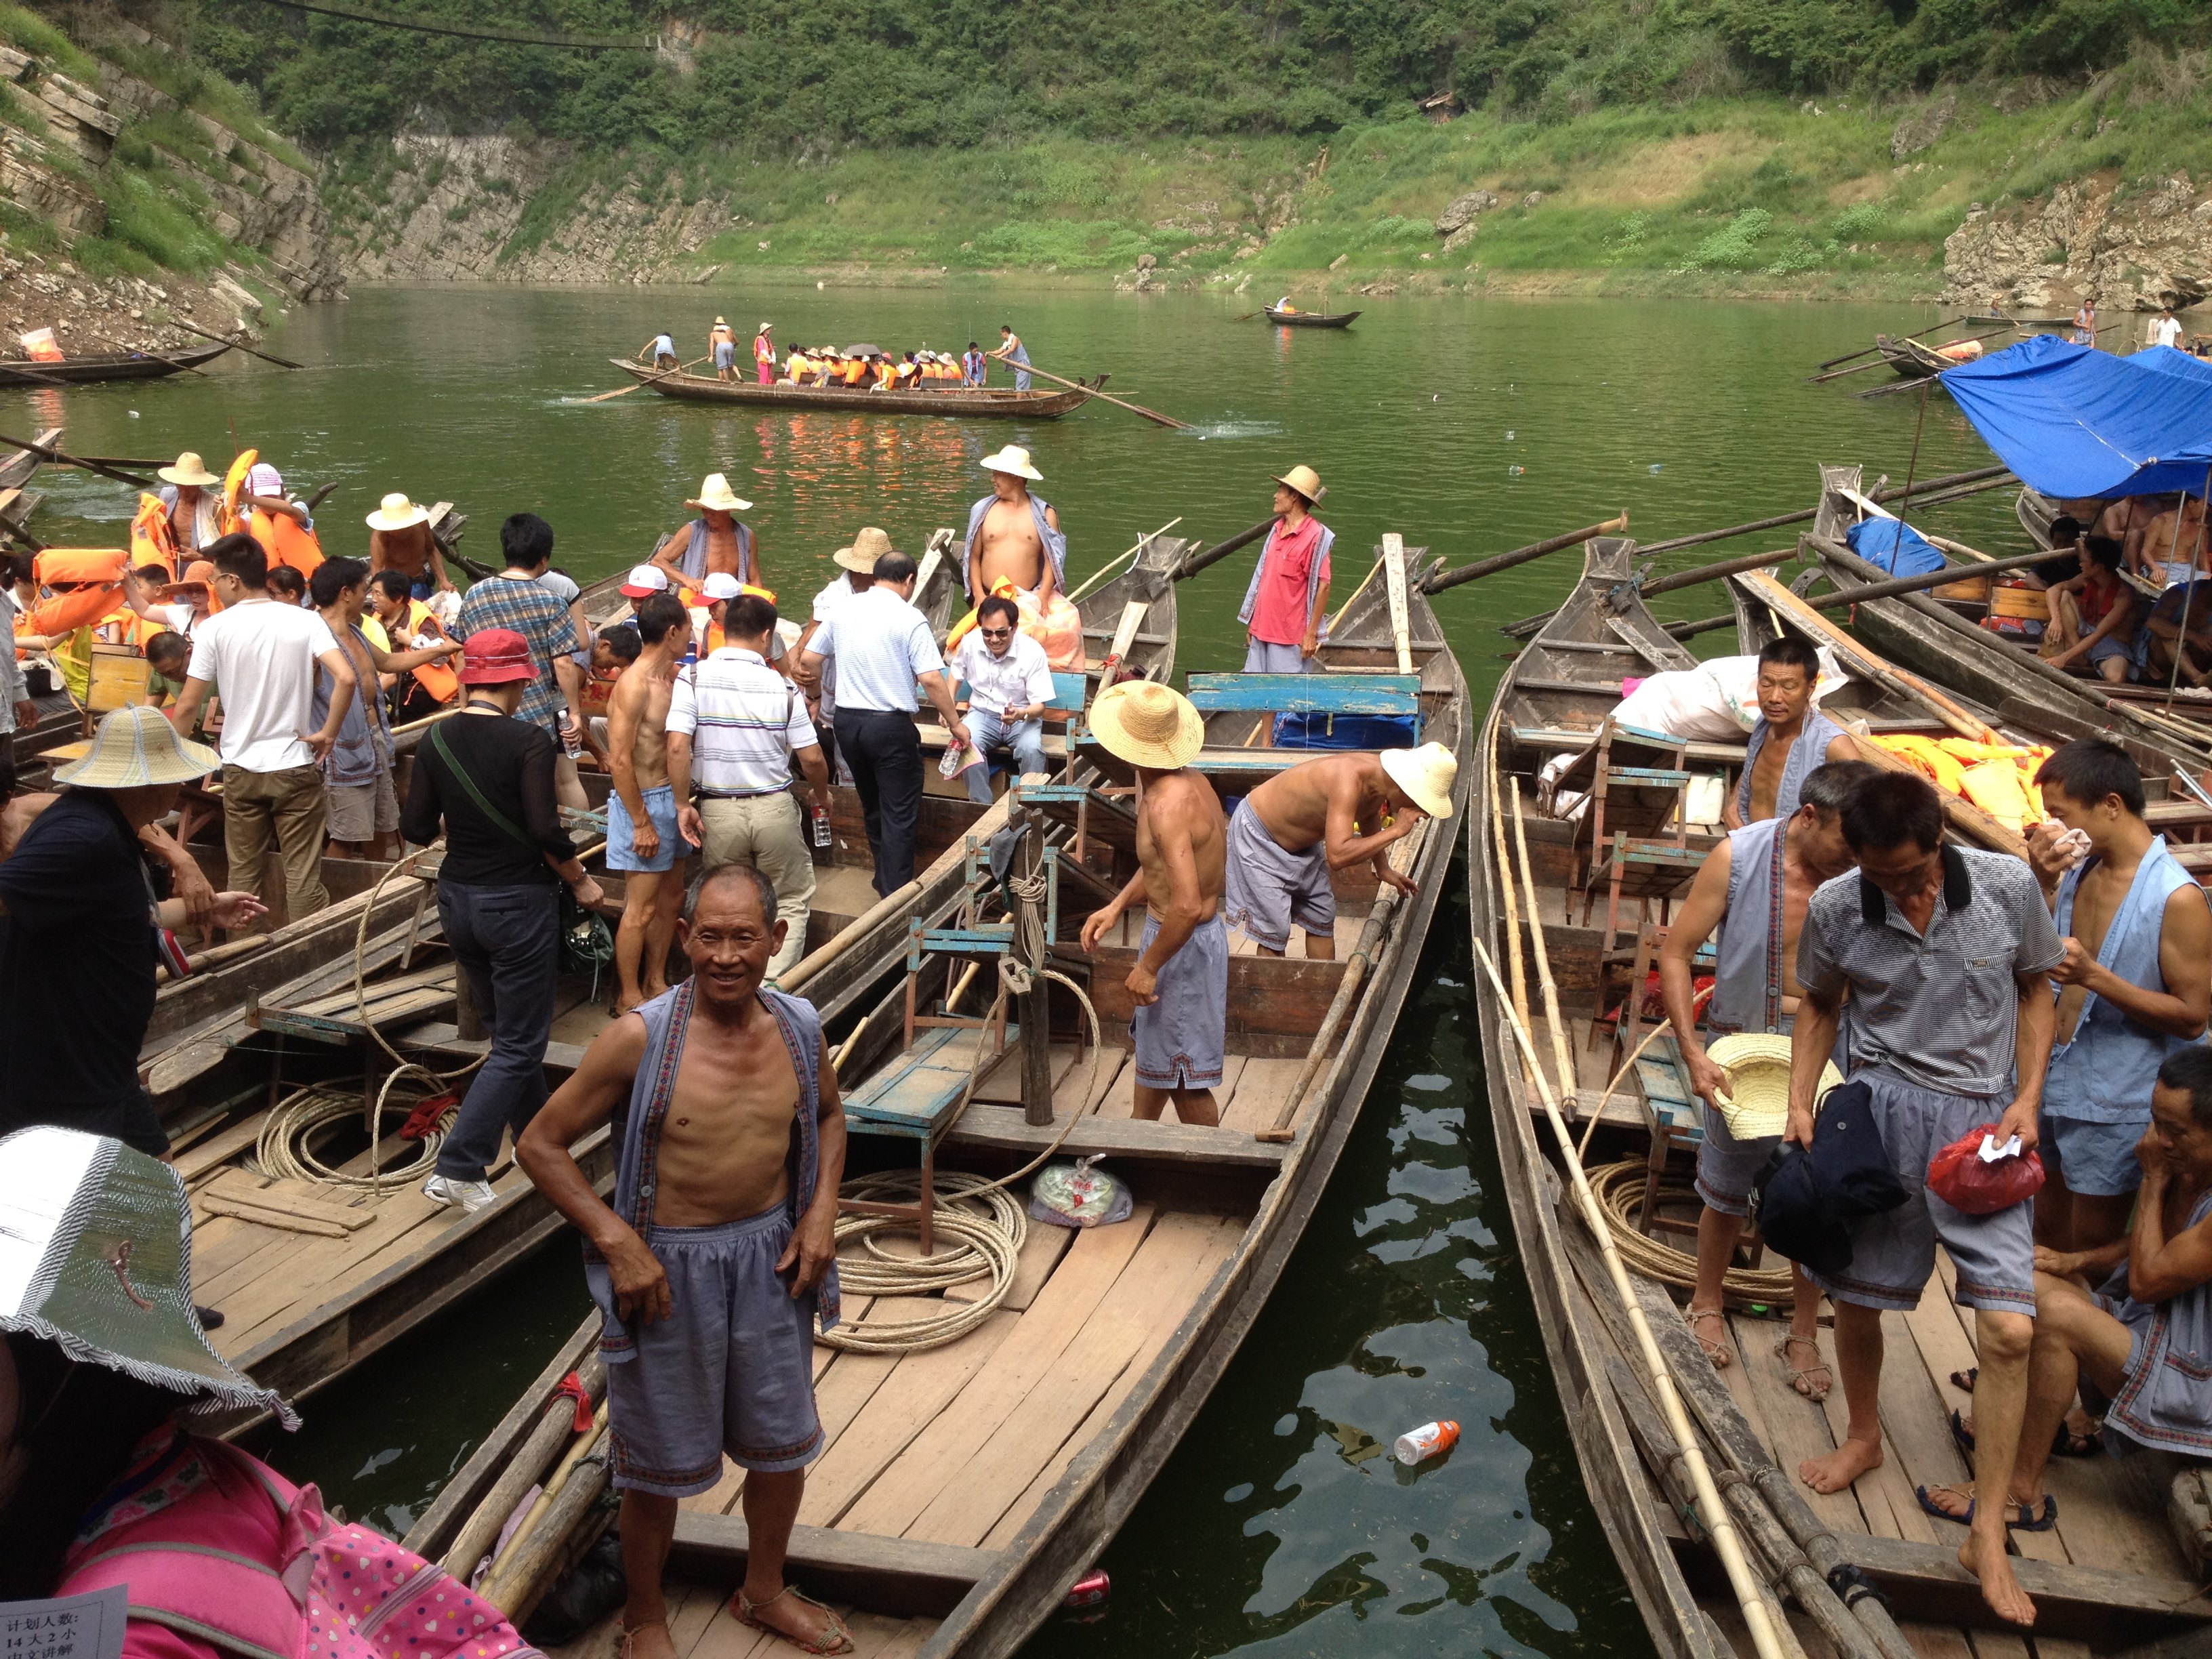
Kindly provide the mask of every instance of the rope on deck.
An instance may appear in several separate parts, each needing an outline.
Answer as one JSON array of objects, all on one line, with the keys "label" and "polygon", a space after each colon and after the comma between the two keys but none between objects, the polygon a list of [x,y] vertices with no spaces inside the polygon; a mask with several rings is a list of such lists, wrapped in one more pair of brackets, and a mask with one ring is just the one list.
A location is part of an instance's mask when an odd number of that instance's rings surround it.
[{"label": "rope on deck", "polygon": [[[1650,1170],[1643,1159],[1632,1158],[1589,1169],[1587,1173],[1619,1254],[1632,1271],[1676,1288],[1693,1289],[1698,1277],[1695,1257],[1644,1232],[1638,1224],[1643,1189]],[[1730,1267],[1723,1280],[1724,1303],[1741,1310],[1789,1305],[1793,1292],[1790,1269],[1757,1270]],[[1698,1203],[1693,1186],[1684,1181],[1662,1181],[1656,1196],[1659,1202]]]}]

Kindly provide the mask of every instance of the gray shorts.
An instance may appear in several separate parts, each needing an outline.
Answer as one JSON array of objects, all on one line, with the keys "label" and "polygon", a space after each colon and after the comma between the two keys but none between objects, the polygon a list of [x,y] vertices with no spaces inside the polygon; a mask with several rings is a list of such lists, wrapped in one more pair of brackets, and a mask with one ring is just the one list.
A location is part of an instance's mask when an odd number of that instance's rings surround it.
[{"label": "gray shorts", "polygon": [[[1157,975],[1158,1002],[1134,1009],[1131,1024],[1137,1083],[1153,1088],[1201,1090],[1218,1085],[1224,1075],[1228,945],[1225,928],[1219,915],[1201,924]],[[1140,953],[1152,943],[1159,931],[1158,919],[1148,915],[1139,942]]]},{"label": "gray shorts", "polygon": [[1970,1308],[2034,1313],[2032,1200],[1987,1215],[1971,1215],[1953,1207],[1925,1188],[1925,1175],[1931,1157],[1977,1126],[1998,1121],[2008,1103],[2005,1097],[1965,1096],[1933,1091],[1869,1068],[1852,1076],[1870,1086],[1872,1109],[1893,1169],[1908,1194],[1903,1206],[1882,1214],[1863,1218],[1851,1227],[1852,1262],[1838,1274],[1809,1274],[1833,1299],[1881,1310],[1913,1310],[1934,1268],[1936,1243],[1940,1240],[1957,1268],[1957,1302]]},{"label": "gray shorts", "polygon": [[1222,915],[1226,925],[1241,932],[1258,945],[1279,952],[1286,949],[1292,923],[1310,934],[1333,939],[1337,912],[1323,842],[1299,853],[1287,852],[1267,830],[1247,798],[1239,801],[1229,821]]},{"label": "gray shorts", "polygon": [[1248,652],[1243,672],[1249,673],[1297,674],[1311,672],[1311,660],[1304,657],[1299,645],[1266,642],[1248,637]]},{"label": "gray shorts", "polygon": [[[1779,1134],[1742,1141],[1733,1137],[1720,1110],[1699,1103],[1703,1137],[1698,1151],[1695,1188],[1704,1202],[1717,1212],[1740,1218],[1748,1215],[1748,1198],[1756,1177],[1780,1141]],[[1839,1021],[1833,1056],[1838,1070],[1848,1070],[1845,1038]],[[1785,1036],[1794,1029],[1794,1016],[1784,1016],[1778,1029]]]},{"label": "gray shorts", "polygon": [[331,840],[346,843],[366,843],[398,829],[398,809],[391,772],[380,771],[374,783],[352,786],[333,786],[326,789],[326,834]]},{"label": "gray shorts", "polygon": [[2069,1192],[2084,1196],[2118,1197],[2134,1194],[2140,1187],[2142,1171],[2135,1150],[2149,1127],[2148,1119],[2133,1122],[2094,1121],[2054,1113],[2047,1105],[2039,1116],[2039,1153],[2049,1178],[2062,1181]]},{"label": "gray shorts", "polygon": [[[720,1480],[724,1453],[745,1469],[772,1474],[801,1468],[820,1453],[823,1437],[815,1409],[811,1371],[815,1297],[793,1299],[775,1266],[793,1231],[786,1206],[711,1228],[653,1228],[649,1244],[668,1276],[673,1316],[650,1323],[629,1320],[634,1352],[606,1365],[616,1487],[679,1498],[706,1492]],[[605,1266],[586,1262],[586,1281],[603,1314],[612,1320],[615,1302]]]}]

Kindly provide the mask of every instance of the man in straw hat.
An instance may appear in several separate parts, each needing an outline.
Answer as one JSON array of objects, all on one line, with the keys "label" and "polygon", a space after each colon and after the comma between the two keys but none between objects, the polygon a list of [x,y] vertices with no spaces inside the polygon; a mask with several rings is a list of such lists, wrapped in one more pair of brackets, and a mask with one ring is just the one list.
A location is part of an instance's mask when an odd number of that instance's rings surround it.
[{"label": "man in straw hat", "polygon": [[181,452],[174,464],[157,470],[156,476],[164,484],[158,493],[168,534],[167,553],[174,564],[205,550],[228,531],[221,494],[224,479],[209,471],[198,452]]},{"label": "man in straw hat", "polygon": [[[219,769],[215,751],[182,739],[159,711],[134,706],[105,716],[86,755],[54,772],[64,792],[40,813],[0,867],[0,1133],[36,1123],[58,1123],[117,1137],[152,1153],[166,1151],[168,1140],[138,1079],[138,1060],[155,1001],[161,930],[182,927],[187,919],[182,898],[155,901],[141,833],[173,810],[184,786]],[[264,911],[251,892],[216,894],[209,921],[227,929],[249,927]]]},{"label": "man in straw hat", "polygon": [[1188,699],[1164,684],[1139,679],[1108,687],[1094,701],[1090,726],[1103,747],[1136,769],[1139,799],[1136,846],[1140,869],[1119,894],[1084,923],[1081,945],[1091,951],[1132,905],[1143,902],[1147,913],[1127,987],[1135,1004],[1131,1031],[1135,1057],[1134,1116],[1156,1120],[1171,1098],[1182,1122],[1218,1124],[1218,1109],[1212,1091],[1221,1080],[1224,1063],[1228,945],[1221,915],[1227,827],[1211,781],[1187,766],[1204,745],[1203,720]]},{"label": "man in straw hat", "polygon": [[430,530],[430,512],[410,501],[403,491],[386,494],[378,509],[367,515],[366,523],[370,530],[369,567],[372,578],[388,569],[398,570],[409,578],[412,599],[428,601],[434,592],[454,592],[436,539]]},{"label": "man in straw hat", "polygon": [[[783,1581],[786,1549],[805,1490],[805,1470],[824,1444],[811,1380],[815,1322],[834,1328],[840,1316],[834,1229],[848,1134],[837,1082],[812,1005],[766,987],[763,976],[788,932],[769,881],[746,863],[726,863],[703,876],[687,898],[677,939],[693,966],[690,978],[609,1025],[522,1135],[516,1156],[538,1188],[586,1237],[586,1275],[599,1311],[628,1592],[623,1650],[635,1659],[672,1659],[661,1580],[681,1499],[717,1486],[726,1454],[745,1470],[744,1507],[750,1542],[745,1578],[729,1609],[738,1620],[823,1654],[854,1646],[836,1616]],[[568,1149],[621,1114],[623,1143],[613,1201],[603,1201]]]},{"label": "man in straw hat", "polygon": [[765,587],[756,533],[751,526],[734,516],[750,508],[753,503],[735,495],[723,472],[706,476],[698,495],[684,504],[699,511],[698,518],[665,537],[651,557],[677,584],[696,591],[709,574],[729,574],[741,584]]},{"label": "man in straw hat", "polygon": [[[1730,1075],[1714,1062],[1698,1031],[1692,987],[1695,956],[1717,933],[1714,987],[1706,1017],[1709,1035],[1790,1032],[1802,994],[1796,976],[1797,943],[1808,902],[1820,884],[1848,872],[1856,862],[1842,830],[1842,809],[1856,785],[1875,769],[1855,760],[1820,763],[1796,786],[1799,804],[1789,817],[1769,817],[1734,831],[1706,856],[1661,945],[1658,959],[1662,997],[1692,1086],[1705,1103],[1695,1187],[1704,1204],[1698,1231],[1697,1283],[1684,1316],[1691,1332],[1717,1370],[1732,1364],[1723,1301],[1725,1272],[1743,1227],[1753,1181],[1779,1143],[1779,1133],[1737,1138],[1719,1103],[1748,1094],[1747,1078],[1732,1093]],[[1794,1262],[1792,1327],[1776,1351],[1796,1391],[1814,1401],[1825,1399],[1833,1382],[1816,1340],[1820,1291]]]},{"label": "man in straw hat", "polygon": [[1300,464],[1276,478],[1273,505],[1276,518],[1264,544],[1237,618],[1249,630],[1245,672],[1299,673],[1309,672],[1318,650],[1329,594],[1334,532],[1311,514],[1324,489],[1313,468]]},{"label": "man in straw hat", "polygon": [[863,527],[853,545],[837,549],[832,557],[840,573],[814,597],[808,623],[800,634],[789,667],[793,678],[807,694],[810,711],[822,738],[825,761],[834,760],[836,689],[835,656],[821,655],[810,668],[807,649],[826,623],[853,598],[866,592],[873,585],[875,560],[891,549],[888,536],[878,527]]},{"label": "man in straw hat", "polygon": [[990,477],[993,492],[972,503],[964,543],[964,578],[971,603],[978,603],[1005,580],[1040,611],[1064,587],[1067,544],[1053,507],[1030,492],[1028,484],[1043,480],[1025,448],[1010,444],[979,463]]},{"label": "man in straw hat", "polygon": [[737,378],[735,368],[735,334],[724,317],[718,315],[707,339],[717,379],[733,380]]},{"label": "man in straw hat", "polygon": [[1229,821],[1224,913],[1225,925],[1244,933],[1264,955],[1284,956],[1293,921],[1304,932],[1304,955],[1310,960],[1334,959],[1335,914],[1332,872],[1369,862],[1379,883],[1411,894],[1417,885],[1389,864],[1389,848],[1413,832],[1424,818],[1449,818],[1458,763],[1449,748],[1434,742],[1416,748],[1334,755],[1308,761],[1270,778],[1239,801]]},{"label": "man in straw hat", "polygon": [[1914,1309],[1932,1273],[1939,1238],[1957,1268],[1957,1301],[1975,1310],[1976,1488],[1989,1499],[1976,1505],[1960,1559],[2000,1620],[2026,1626],[2035,1614],[2007,1556],[2008,1523],[2029,1518],[2004,1499],[2021,1428],[2037,1301],[2029,1199],[1987,1214],[1966,1214],[1929,1191],[1923,1175],[1934,1153],[1994,1121],[1996,1142],[2033,1149],[2055,1018],[2047,975],[2067,958],[2033,871],[2013,855],[1944,844],[1942,805],[1934,787],[1916,775],[1882,772],[1860,783],[1843,807],[1842,830],[1860,865],[1859,875],[1824,884],[1808,902],[1796,961],[1803,999],[1794,1030],[1787,1140],[1811,1146],[1818,1083],[1846,1018],[1853,1082],[1867,1085],[1871,1121],[1907,1194],[1900,1206],[1861,1218],[1850,1225],[1850,1264],[1841,1274],[1813,1273],[1835,1305],[1838,1365],[1849,1407],[1848,1437],[1834,1451],[1802,1462],[1799,1476],[1821,1492],[1839,1492],[1881,1462],[1882,1310]]}]

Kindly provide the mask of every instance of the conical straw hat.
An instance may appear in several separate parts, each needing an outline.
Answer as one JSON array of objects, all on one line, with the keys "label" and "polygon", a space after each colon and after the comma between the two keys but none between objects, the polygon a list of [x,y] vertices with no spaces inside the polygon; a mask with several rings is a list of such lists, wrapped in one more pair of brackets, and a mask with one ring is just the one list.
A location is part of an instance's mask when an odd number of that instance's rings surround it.
[{"label": "conical straw hat", "polygon": [[1135,680],[1113,685],[1098,693],[1089,717],[1091,729],[1107,751],[1133,765],[1158,770],[1173,770],[1186,765],[1204,747],[1204,718],[1187,698],[1166,685],[1148,680]]},{"label": "conical straw hat", "polygon": [[[1792,1038],[1784,1034],[1734,1033],[1717,1039],[1708,1050],[1711,1060],[1729,1074],[1729,1091],[1715,1100],[1731,1135],[1741,1141],[1780,1135],[1787,1125]],[[1816,1092],[1815,1107],[1826,1092],[1844,1081],[1838,1068],[1831,1062],[1825,1064]]]},{"label": "conical straw hat", "polygon": [[115,710],[103,719],[84,757],[54,771],[54,781],[81,787],[112,790],[179,784],[194,781],[217,770],[222,763],[216,749],[182,738],[167,716],[151,708],[135,706]]}]

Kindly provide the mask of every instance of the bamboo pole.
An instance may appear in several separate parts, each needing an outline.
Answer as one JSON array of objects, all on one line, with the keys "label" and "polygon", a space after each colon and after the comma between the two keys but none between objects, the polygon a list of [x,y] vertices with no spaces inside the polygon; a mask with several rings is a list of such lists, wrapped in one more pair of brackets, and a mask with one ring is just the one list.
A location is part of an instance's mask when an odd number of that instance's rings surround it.
[{"label": "bamboo pole", "polygon": [[1568,547],[1581,544],[1598,536],[1620,532],[1628,528],[1629,516],[1625,511],[1613,519],[1474,562],[1451,571],[1431,575],[1420,585],[1425,593],[1434,594]]},{"label": "bamboo pole", "polygon": [[[1972,319],[1972,313],[1962,313],[1902,337],[1910,340],[1918,340],[1943,328]],[[1818,369],[1826,370],[1879,349],[1871,346],[1837,358],[1829,360],[1816,366]]]},{"label": "bamboo pole", "polygon": [[1095,386],[1078,380],[1071,380],[1041,369],[1033,363],[1021,365],[1003,359],[1018,372],[1025,368],[1029,373],[1073,390],[1077,390],[1133,413],[1157,424],[1174,429],[1190,429],[1191,424],[1103,392]]},{"label": "bamboo pole", "polygon": [[793,993],[827,966],[836,956],[890,916],[911,904],[922,890],[922,884],[917,878],[887,896],[859,918],[775,980],[778,988]]},{"label": "bamboo pole", "polygon": [[[1817,507],[1711,532],[1700,532],[1640,547],[1639,554],[1648,556],[1697,544],[1813,519],[1818,512]],[[2009,474],[2009,467],[1996,465],[1936,477],[1923,482],[1919,487],[1923,492],[1947,489],[1984,480],[2000,480]],[[1900,491],[1878,491],[1872,498],[1879,501],[1891,499]]]},{"label": "bamboo pole", "polygon": [[[566,1394],[550,1397],[536,1426],[456,1535],[441,1560],[445,1570],[465,1583],[495,1540],[507,1518],[549,1465],[568,1437],[574,1435],[575,1401]],[[577,1375],[589,1396],[599,1397],[605,1390],[605,1362],[593,1352],[577,1367]]]},{"label": "bamboo pole", "polygon": [[488,1577],[477,1593],[514,1620],[525,1620],[563,1562],[566,1547],[574,1531],[605,1489],[611,1477],[611,1447],[602,1425],[559,1494],[526,1539],[518,1540],[497,1571]]},{"label": "bamboo pole", "polygon": [[[1188,554],[1174,574],[1177,581],[1188,578],[1268,533],[1277,522],[1276,516],[1272,515],[1258,524],[1197,553]],[[1312,500],[1312,504],[1317,506],[1327,496],[1327,486],[1322,486]]]},{"label": "bamboo pole", "polygon": [[1182,514],[1155,531],[1139,538],[1135,545],[1095,572],[1073,593],[1067,596],[1071,604],[1078,602],[1100,583],[1109,573],[1141,554],[1146,545],[1156,540],[1182,522]]},{"label": "bamboo pole", "polygon": [[211,332],[171,315],[167,325],[222,343],[230,348],[287,369],[299,370],[302,365],[252,348],[236,339]]},{"label": "bamboo pole", "polygon": [[707,361],[705,356],[666,370],[658,372],[647,378],[633,381],[630,385],[602,393],[579,398],[563,398],[563,402],[582,405],[613,400],[671,376],[681,374]]},{"label": "bamboo pole", "polygon": [[1557,987],[1548,961],[1548,947],[1540,926],[1540,915],[1526,838],[1518,776],[1510,780],[1515,843],[1531,927],[1532,943],[1561,1092],[1571,1099],[1575,1094],[1577,1073],[1558,998]]}]

